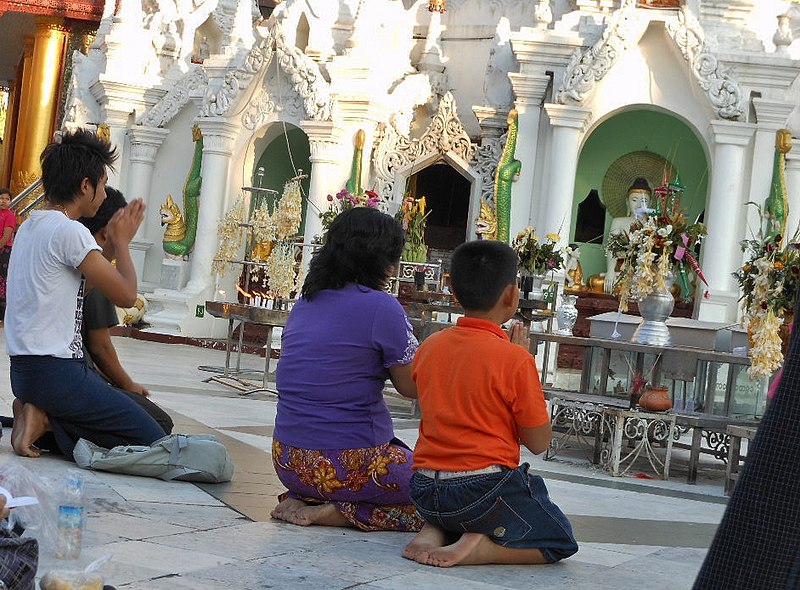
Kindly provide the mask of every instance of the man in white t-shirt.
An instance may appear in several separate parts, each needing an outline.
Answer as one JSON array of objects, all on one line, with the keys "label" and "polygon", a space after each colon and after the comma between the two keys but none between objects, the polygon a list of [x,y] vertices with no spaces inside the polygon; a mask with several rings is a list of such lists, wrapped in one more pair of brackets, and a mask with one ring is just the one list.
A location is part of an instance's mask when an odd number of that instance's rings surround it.
[{"label": "man in white t-shirt", "polygon": [[164,435],[163,429],[141,408],[117,392],[86,365],[83,359],[81,332],[83,294],[87,280],[117,305],[124,307],[132,305],[137,295],[137,279],[128,246],[144,217],[144,202],[139,198],[115,214],[108,225],[108,238],[117,252],[116,267],[107,260],[87,228],[75,219],[93,216],[105,198],[106,168],[116,160],[115,150],[89,130],[79,129],[63,134],[60,140],[48,145],[42,154],[42,179],[47,206],[34,212],[19,228],[9,266],[5,331],[7,347],[11,362],[11,386],[15,397],[12,445],[18,456],[37,457],[40,453],[34,442],[51,429],[60,451],[70,458],[77,438],[85,438],[105,448],[125,444],[150,444]]}]

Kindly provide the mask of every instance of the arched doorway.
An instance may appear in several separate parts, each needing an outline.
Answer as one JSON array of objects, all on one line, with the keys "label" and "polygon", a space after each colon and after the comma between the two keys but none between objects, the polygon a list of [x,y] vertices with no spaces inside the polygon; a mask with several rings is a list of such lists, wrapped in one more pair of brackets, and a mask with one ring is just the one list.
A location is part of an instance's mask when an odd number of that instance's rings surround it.
[{"label": "arched doorway", "polygon": [[[308,175],[311,169],[310,158],[310,147],[307,136],[303,130],[290,124],[274,123],[267,129],[265,134],[255,142],[255,153],[260,154],[252,171],[252,185],[272,189],[280,196],[285,183],[296,175],[296,171],[303,170],[304,174]],[[300,233],[304,231],[307,212],[307,198],[302,201],[302,222]],[[301,180],[303,194],[308,195],[310,176]],[[263,168],[263,176],[259,176],[259,168]],[[272,198],[270,205],[274,202]]]},{"label": "arched doorway", "polygon": [[[652,187],[663,183],[663,170],[665,166],[679,175],[680,183],[686,186],[680,205],[691,219],[696,219],[705,208],[708,190],[708,156],[696,131],[685,120],[674,114],[648,106],[637,106],[621,110],[598,124],[585,141],[579,157],[573,201],[572,227],[569,232],[569,240],[579,244],[584,278],[605,270],[605,254],[603,246],[613,217],[624,215],[624,202],[626,187],[619,188],[620,194],[611,194],[606,179],[615,164],[624,161],[633,166],[631,178],[641,175],[647,177]],[[656,165],[646,166],[649,160],[660,162]],[[602,221],[595,218],[602,215]]]},{"label": "arched doorway", "polygon": [[470,182],[446,162],[440,161],[412,175],[408,181],[408,191],[417,198],[426,197],[428,215],[425,239],[429,249],[429,258],[433,260],[445,256],[466,240],[470,202]]}]

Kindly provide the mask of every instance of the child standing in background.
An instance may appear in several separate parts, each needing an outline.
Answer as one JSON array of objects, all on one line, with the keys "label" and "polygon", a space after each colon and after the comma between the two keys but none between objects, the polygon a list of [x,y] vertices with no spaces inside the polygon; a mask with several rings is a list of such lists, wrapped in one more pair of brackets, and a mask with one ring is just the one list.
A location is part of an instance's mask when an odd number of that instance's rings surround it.
[{"label": "child standing in background", "polygon": [[16,227],[16,216],[10,208],[12,197],[10,190],[7,188],[0,188],[0,230],[2,233],[0,240],[0,322],[4,321],[5,310],[6,306],[6,281],[14,231]]}]

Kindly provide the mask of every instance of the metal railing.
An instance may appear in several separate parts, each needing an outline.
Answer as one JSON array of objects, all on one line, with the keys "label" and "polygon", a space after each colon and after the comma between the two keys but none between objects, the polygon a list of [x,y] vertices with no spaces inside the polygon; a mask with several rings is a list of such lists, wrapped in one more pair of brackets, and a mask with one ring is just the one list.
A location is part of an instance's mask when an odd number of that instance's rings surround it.
[{"label": "metal railing", "polygon": [[40,188],[42,184],[42,179],[39,178],[20,192],[12,201],[9,208],[14,211],[19,217],[25,217],[32,210],[40,206],[44,199],[44,193],[40,194],[33,200],[25,205],[21,210],[17,211],[17,206],[22,203],[32,194]]}]

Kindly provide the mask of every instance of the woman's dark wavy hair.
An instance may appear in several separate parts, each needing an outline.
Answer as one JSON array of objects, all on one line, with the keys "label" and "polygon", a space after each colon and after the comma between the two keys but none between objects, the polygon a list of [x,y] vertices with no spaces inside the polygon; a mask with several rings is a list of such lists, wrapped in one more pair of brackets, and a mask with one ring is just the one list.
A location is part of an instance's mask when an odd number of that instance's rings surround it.
[{"label": "woman's dark wavy hair", "polygon": [[107,166],[111,167],[117,158],[116,149],[93,132],[83,128],[78,128],[74,131],[65,131],[59,139],[48,145],[41,154],[42,181],[45,195],[48,201],[59,204],[69,203],[78,195],[83,178],[87,178],[95,190]]},{"label": "woman's dark wavy hair", "polygon": [[399,263],[405,240],[405,235],[400,223],[390,216],[375,209],[357,206],[338,215],[329,228],[326,241],[322,248],[315,253],[309,265],[309,270],[302,289],[302,297],[310,301],[316,293],[324,289],[340,289],[350,282],[377,290],[383,289],[392,268]]}]

